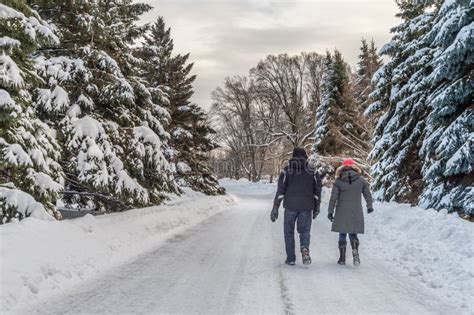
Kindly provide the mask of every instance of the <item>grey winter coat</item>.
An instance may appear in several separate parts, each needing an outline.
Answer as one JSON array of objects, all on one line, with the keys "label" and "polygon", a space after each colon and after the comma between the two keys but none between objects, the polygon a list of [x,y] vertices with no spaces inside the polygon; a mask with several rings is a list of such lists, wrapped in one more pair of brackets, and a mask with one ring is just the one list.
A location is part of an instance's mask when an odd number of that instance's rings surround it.
[{"label": "grey winter coat", "polygon": [[306,211],[319,210],[321,195],[322,182],[319,174],[308,165],[306,158],[298,157],[290,159],[288,166],[286,166],[279,176],[277,191],[273,204],[279,207],[283,199],[283,208],[294,211]]},{"label": "grey winter coat", "polygon": [[372,208],[372,198],[369,185],[365,179],[360,174],[360,170],[354,166],[346,166],[338,168],[336,172],[336,180],[333,186],[328,211],[333,214],[336,209],[332,226],[332,232],[362,234],[364,231],[364,217],[361,199],[362,194],[366,201],[368,210]]}]

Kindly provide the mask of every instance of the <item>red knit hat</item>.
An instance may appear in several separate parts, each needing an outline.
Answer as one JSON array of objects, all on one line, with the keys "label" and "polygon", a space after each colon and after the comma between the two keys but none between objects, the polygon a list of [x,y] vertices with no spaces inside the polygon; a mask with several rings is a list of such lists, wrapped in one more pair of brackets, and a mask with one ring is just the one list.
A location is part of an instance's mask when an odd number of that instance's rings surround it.
[{"label": "red knit hat", "polygon": [[350,158],[346,158],[348,159],[344,159],[342,163],[342,165],[347,166],[351,166],[355,164],[353,160]]}]

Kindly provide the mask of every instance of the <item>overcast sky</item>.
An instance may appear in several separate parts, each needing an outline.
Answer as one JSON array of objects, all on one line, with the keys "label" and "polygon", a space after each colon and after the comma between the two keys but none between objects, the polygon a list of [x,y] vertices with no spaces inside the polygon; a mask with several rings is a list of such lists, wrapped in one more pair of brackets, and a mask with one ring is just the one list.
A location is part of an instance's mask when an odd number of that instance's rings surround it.
[{"label": "overcast sky", "polygon": [[247,75],[249,70],[268,54],[288,53],[293,54],[312,51],[323,53],[328,49],[338,48],[351,65],[356,65],[360,38],[374,39],[375,43],[380,47],[390,39],[389,29],[397,24],[395,16],[397,10],[395,0],[285,0],[141,0],[152,5],[155,9],[143,16],[144,22],[152,22],[161,14],[171,30],[176,52],[181,53],[191,52],[190,59],[195,62],[194,72],[197,76],[193,101],[205,108],[209,108],[211,102],[210,93],[221,84],[226,76]]}]

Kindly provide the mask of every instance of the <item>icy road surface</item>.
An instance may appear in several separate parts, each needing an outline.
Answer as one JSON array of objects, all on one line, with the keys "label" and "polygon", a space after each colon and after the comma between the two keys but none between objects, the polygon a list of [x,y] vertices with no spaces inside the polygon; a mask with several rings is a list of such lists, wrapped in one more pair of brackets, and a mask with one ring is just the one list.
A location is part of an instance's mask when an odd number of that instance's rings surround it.
[{"label": "icy road surface", "polygon": [[424,314],[460,314],[456,306],[448,305],[430,294],[426,287],[382,261],[368,255],[361,237],[361,267],[352,267],[350,253],[346,267],[337,265],[337,235],[330,232],[329,223],[326,218],[327,200],[322,205],[322,213],[313,224],[311,244],[312,266],[302,266],[300,256],[295,267],[283,264],[285,258],[282,228],[282,212],[278,221],[272,225],[269,219],[274,187],[267,185],[255,185],[240,186],[235,184],[227,187],[229,192],[238,196],[240,200],[237,205],[213,217],[204,223],[170,240],[164,245],[124,265],[106,272],[100,277],[77,286],[53,299],[34,305],[24,312],[48,314],[107,313],[139,313],[143,314],[176,313],[225,314],[236,313],[305,314],[338,313],[349,314],[359,313]]}]

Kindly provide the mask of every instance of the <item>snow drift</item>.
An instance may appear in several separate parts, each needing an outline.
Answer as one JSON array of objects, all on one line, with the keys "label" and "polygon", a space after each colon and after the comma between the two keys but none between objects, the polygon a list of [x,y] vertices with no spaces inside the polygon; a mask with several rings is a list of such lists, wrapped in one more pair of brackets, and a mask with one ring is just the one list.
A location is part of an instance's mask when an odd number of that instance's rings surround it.
[{"label": "snow drift", "polygon": [[363,238],[368,251],[384,260],[405,270],[408,275],[417,279],[433,289],[433,291],[441,297],[450,299],[454,303],[474,313],[474,303],[472,299],[472,292],[474,292],[474,224],[460,218],[457,213],[448,214],[446,210],[436,211],[393,202],[388,203],[376,203],[374,207],[374,213],[366,216],[366,234]]},{"label": "snow drift", "polygon": [[83,280],[90,278],[157,246],[172,236],[198,224],[235,203],[234,196],[223,196],[211,197],[192,191],[187,191],[184,195],[176,198],[164,205],[139,209],[96,217],[90,215],[70,221],[46,221],[30,217],[19,222],[0,226],[0,313],[12,311],[26,303],[30,303],[40,298],[57,293]]}]

